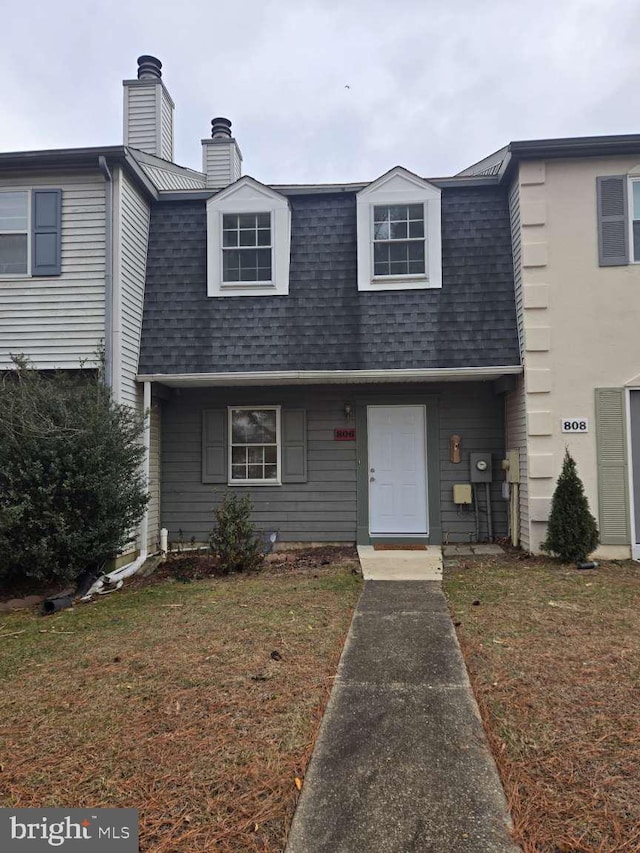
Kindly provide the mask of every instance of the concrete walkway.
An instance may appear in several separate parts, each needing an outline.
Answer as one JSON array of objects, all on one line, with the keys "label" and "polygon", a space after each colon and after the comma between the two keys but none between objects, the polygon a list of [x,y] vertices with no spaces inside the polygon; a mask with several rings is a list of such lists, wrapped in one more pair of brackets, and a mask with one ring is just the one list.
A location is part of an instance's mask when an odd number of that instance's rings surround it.
[{"label": "concrete walkway", "polygon": [[440,583],[368,581],[358,604],[290,833],[286,853],[515,853],[518,849],[508,838],[505,798],[486,741]]}]

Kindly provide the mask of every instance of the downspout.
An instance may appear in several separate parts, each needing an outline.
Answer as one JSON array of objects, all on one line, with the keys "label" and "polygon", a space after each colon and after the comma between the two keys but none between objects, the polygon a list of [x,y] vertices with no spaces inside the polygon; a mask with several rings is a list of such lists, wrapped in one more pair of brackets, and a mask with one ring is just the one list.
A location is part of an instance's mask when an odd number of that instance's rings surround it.
[{"label": "downspout", "polygon": [[98,166],[103,175],[105,183],[105,313],[104,345],[105,371],[104,380],[107,387],[111,388],[113,384],[113,179],[104,156],[100,155],[98,159]]},{"label": "downspout", "polygon": [[[143,442],[145,454],[144,457],[144,478],[145,486],[148,491],[150,480],[150,460],[151,438],[151,382],[147,381],[143,385],[143,405],[144,425]],[[147,546],[149,514],[148,504],[147,503],[140,527],[140,555],[139,559],[144,562],[147,557]]]}]

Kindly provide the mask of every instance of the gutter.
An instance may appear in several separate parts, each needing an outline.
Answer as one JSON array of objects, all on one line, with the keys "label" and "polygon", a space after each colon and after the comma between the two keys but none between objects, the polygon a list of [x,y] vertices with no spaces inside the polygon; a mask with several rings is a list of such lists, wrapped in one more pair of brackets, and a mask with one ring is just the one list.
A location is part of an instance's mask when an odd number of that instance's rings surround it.
[{"label": "gutter", "polygon": [[99,155],[98,160],[98,165],[105,181],[105,315],[105,385],[111,389],[113,385],[113,301],[113,178],[104,155]]},{"label": "gutter", "polygon": [[170,387],[191,387],[293,384],[327,384],[377,382],[459,381],[477,379],[491,380],[504,375],[520,375],[523,371],[522,365],[508,365],[484,367],[415,369],[317,371],[269,371],[210,373],[143,374],[137,375],[137,381],[146,383],[158,382]]}]

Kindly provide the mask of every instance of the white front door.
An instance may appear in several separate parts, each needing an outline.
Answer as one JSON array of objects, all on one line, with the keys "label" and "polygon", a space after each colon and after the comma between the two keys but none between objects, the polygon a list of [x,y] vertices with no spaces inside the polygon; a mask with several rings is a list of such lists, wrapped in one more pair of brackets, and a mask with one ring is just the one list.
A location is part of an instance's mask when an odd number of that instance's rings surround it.
[{"label": "white front door", "polygon": [[368,406],[368,467],[370,535],[425,535],[428,531],[426,466],[426,432],[425,409],[419,405],[404,406]]}]

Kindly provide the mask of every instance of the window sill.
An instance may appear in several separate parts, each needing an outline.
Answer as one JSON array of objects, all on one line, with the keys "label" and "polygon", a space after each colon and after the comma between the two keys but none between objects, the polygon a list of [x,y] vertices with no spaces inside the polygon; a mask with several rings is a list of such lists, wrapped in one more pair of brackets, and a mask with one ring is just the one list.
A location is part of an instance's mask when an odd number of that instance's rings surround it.
[{"label": "window sill", "polygon": [[414,282],[429,283],[428,275],[420,274],[415,275],[391,276],[375,276],[371,279],[373,284],[380,282],[381,283],[409,283]]},{"label": "window sill", "polygon": [[227,485],[230,486],[261,486],[259,487],[268,486],[281,486],[283,482],[279,481],[251,480],[228,480]]},{"label": "window sill", "polygon": [[254,282],[222,282],[220,286],[223,290],[232,289],[242,290],[252,288],[275,288],[275,283],[272,281],[258,281]]}]

